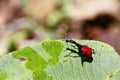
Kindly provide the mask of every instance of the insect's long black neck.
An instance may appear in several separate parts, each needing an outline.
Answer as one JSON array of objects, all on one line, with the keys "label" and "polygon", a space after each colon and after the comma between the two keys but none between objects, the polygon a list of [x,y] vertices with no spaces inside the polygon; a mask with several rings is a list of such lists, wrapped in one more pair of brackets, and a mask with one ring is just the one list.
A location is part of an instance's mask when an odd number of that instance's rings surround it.
[{"label": "insect's long black neck", "polygon": [[67,40],[65,41],[73,44],[74,44],[78,47],[81,48],[83,46],[79,44],[72,40]]}]

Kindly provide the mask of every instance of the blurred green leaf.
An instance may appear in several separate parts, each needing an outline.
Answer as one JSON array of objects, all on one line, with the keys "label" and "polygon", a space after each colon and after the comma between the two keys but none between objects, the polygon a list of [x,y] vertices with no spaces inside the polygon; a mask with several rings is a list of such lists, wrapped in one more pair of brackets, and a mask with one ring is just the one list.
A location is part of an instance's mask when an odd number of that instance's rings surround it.
[{"label": "blurred green leaf", "polygon": [[59,10],[56,10],[54,11],[50,14],[49,15],[47,19],[47,25],[50,27],[55,27],[59,22],[63,20],[67,17],[65,13],[64,12]]},{"label": "blurred green leaf", "polygon": [[29,0],[20,0],[22,8],[23,6],[24,8],[27,4]]},{"label": "blurred green leaf", "polygon": [[[11,53],[1,58],[0,59],[0,74],[2,74],[2,78],[0,75],[0,80],[43,80],[120,80],[120,58],[117,53],[116,53],[112,47],[104,43],[96,41],[77,40],[75,41],[83,45],[87,45],[93,49],[94,49],[96,54],[93,54],[93,61],[92,63],[84,62],[84,65],[82,66],[80,57],[76,58],[68,57],[63,57],[69,53],[69,51],[65,51],[67,47],[72,48],[71,44],[64,43],[66,42],[62,40],[48,40],[50,41],[46,41],[29,46],[28,46],[17,51]],[[78,54],[74,54],[72,55],[76,55]]]}]

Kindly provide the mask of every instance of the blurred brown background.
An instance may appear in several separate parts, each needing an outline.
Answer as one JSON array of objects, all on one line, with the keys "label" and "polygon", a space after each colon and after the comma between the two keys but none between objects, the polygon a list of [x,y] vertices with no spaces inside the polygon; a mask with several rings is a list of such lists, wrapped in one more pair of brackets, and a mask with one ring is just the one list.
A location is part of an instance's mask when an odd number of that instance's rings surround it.
[{"label": "blurred brown background", "polygon": [[0,56],[7,53],[31,44],[45,40],[52,39],[78,39],[83,40],[81,39],[98,40],[107,43],[113,46],[118,53],[120,54],[120,0],[0,0]]}]

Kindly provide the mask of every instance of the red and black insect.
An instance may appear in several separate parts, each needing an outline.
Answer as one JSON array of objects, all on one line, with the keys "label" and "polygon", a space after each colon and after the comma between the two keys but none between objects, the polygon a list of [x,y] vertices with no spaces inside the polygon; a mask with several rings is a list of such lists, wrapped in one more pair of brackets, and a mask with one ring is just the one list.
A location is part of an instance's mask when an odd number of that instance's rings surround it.
[{"label": "red and black insect", "polygon": [[65,49],[70,51],[70,52],[67,56],[66,54],[66,58],[68,55],[69,57],[71,53],[75,53],[79,55],[80,56],[71,56],[74,57],[81,57],[81,58],[82,67],[84,62],[89,62],[90,64],[93,60],[92,54],[94,53],[94,50],[86,45],[82,45],[78,43],[73,40],[66,40],[64,41],[68,43],[75,44],[71,46],[76,47],[77,47],[77,51],[73,49],[67,48]]}]

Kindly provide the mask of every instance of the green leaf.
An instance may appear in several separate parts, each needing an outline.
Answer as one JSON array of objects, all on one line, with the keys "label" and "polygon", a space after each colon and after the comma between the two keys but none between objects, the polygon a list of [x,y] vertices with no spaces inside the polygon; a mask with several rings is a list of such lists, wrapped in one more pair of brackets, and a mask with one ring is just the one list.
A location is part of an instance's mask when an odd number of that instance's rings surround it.
[{"label": "green leaf", "polygon": [[5,80],[5,79],[7,76],[5,73],[1,72],[0,73],[0,80]]},{"label": "green leaf", "polygon": [[[113,48],[109,45],[98,41],[78,40],[74,40],[77,42],[81,44],[82,45],[87,45],[93,49],[95,49],[94,50],[96,54],[93,54],[93,61],[92,63],[84,62],[84,65],[82,66],[80,57],[74,58],[69,56],[67,57],[63,57],[68,54],[69,54],[69,51],[66,51],[67,46],[68,47],[73,49],[73,48],[70,43],[68,44],[63,40],[48,40],[50,41],[46,41],[29,46],[26,47],[8,54],[8,55],[5,56],[0,58],[0,80],[120,80],[120,58]],[[73,56],[78,54],[70,54],[73,55]]]}]

